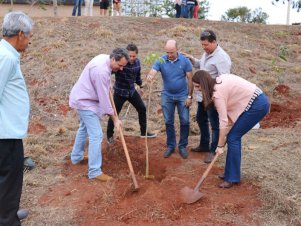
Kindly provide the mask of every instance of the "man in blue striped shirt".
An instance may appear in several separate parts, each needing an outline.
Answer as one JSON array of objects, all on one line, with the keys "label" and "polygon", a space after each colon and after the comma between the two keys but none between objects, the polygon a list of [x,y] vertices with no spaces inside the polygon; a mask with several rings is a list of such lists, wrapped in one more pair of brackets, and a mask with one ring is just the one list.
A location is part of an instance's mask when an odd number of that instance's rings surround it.
[{"label": "man in blue striped shirt", "polygon": [[[126,47],[129,52],[130,60],[127,64],[122,71],[118,71],[115,73],[114,96],[114,101],[116,108],[118,114],[119,114],[125,102],[128,101],[134,106],[138,113],[140,128],[141,137],[156,137],[156,134],[148,132],[146,132],[146,108],[140,95],[135,88],[135,82],[139,86],[141,91],[143,89],[141,77],[141,68],[140,61],[137,57],[138,49],[136,45],[131,43]],[[108,142],[110,145],[113,141],[114,128],[113,121],[109,118],[107,129],[107,136]]]},{"label": "man in blue striped shirt", "polygon": [[28,128],[30,104],[26,86],[20,67],[20,53],[24,51],[30,42],[32,35],[33,22],[28,16],[21,12],[11,12],[4,17],[3,24],[3,38],[0,43],[0,226],[21,225],[20,220],[17,214],[19,208],[23,179],[23,170],[24,152],[22,139],[26,137]]}]

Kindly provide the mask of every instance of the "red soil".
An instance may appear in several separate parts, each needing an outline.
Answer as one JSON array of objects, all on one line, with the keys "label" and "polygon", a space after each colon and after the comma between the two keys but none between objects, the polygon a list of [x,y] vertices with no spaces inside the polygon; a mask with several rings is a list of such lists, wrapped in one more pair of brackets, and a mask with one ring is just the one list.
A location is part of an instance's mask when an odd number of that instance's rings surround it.
[{"label": "red soil", "polygon": [[[68,159],[62,166],[63,172],[61,176],[65,178],[62,183],[48,189],[40,199],[40,204],[54,207],[63,206],[74,212],[75,222],[79,225],[126,225],[187,225],[191,223],[217,225],[239,225],[239,222],[254,224],[250,216],[256,208],[260,206],[260,202],[257,196],[259,190],[252,182],[245,180],[239,185],[227,190],[218,188],[220,181],[216,176],[224,170],[215,165],[200,190],[205,194],[199,201],[191,205],[183,203],[180,196],[180,189],[186,186],[193,188],[208,165],[201,163],[204,155],[199,153],[191,153],[187,160],[181,159],[178,153],[174,153],[170,158],[164,159],[162,155],[165,147],[165,138],[159,137],[148,141],[150,153],[150,175],[154,175],[154,179],[145,180],[145,146],[144,139],[127,136],[126,141],[140,188],[138,192],[133,192],[132,183],[122,146],[120,140],[116,140],[115,144],[109,146],[103,141],[103,171],[115,178],[107,183],[88,180],[86,176],[87,170],[87,163],[76,165],[72,165]],[[233,215],[238,217],[239,221],[233,222]]]}]

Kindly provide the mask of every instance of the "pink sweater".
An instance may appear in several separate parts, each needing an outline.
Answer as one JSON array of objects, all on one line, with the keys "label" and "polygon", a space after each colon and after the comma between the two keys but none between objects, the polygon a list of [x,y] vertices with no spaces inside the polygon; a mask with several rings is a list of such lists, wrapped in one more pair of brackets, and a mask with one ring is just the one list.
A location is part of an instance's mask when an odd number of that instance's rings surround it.
[{"label": "pink sweater", "polygon": [[215,90],[213,94],[213,100],[216,108],[219,115],[219,120],[220,128],[226,128],[230,123],[235,123],[239,116],[243,113],[256,89],[256,85],[238,76],[231,74],[225,74],[216,78],[217,83],[221,83],[214,86]]}]

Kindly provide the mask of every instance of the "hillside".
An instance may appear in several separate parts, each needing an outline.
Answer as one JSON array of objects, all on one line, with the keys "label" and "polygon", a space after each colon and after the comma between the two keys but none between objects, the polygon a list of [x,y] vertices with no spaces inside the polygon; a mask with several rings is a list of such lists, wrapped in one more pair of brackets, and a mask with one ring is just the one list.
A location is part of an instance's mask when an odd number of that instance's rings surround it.
[{"label": "hillside", "polygon": [[[29,136],[25,141],[25,153],[33,158],[37,164],[37,168],[25,174],[21,206],[31,209],[30,217],[22,224],[27,225],[301,225],[300,135],[301,99],[301,27],[256,25],[207,21],[148,18],[110,17],[50,18],[35,18],[35,28],[31,46],[22,59],[22,69],[27,82],[31,100],[31,114]],[[179,198],[179,190],[185,186],[194,187],[207,165],[203,164],[203,154],[191,153],[187,160],[182,160],[177,154],[168,159],[162,159],[165,146],[165,131],[163,117],[160,110],[160,101],[161,79],[158,75],[151,93],[150,124],[151,130],[158,132],[160,137],[149,141],[150,157],[150,173],[155,176],[153,180],[144,180],[145,150],[144,140],[139,138],[137,115],[134,109],[130,108],[128,116],[124,121],[126,140],[140,188],[138,192],[132,192],[131,181],[120,140],[110,147],[103,141],[103,170],[114,177],[113,181],[106,183],[91,182],[86,178],[87,164],[74,166],[70,163],[69,156],[78,126],[78,119],[76,113],[68,107],[68,96],[73,85],[77,80],[84,66],[95,56],[101,53],[109,54],[113,48],[124,47],[131,42],[138,44],[141,62],[149,54],[153,52],[163,54],[166,40],[172,38],[177,40],[180,50],[198,57],[202,54],[199,42],[200,30],[209,28],[216,31],[220,44],[231,56],[233,63],[232,72],[255,83],[269,94],[272,105],[271,112],[261,124],[264,129],[254,130],[245,137],[243,144],[242,184],[229,190],[222,190],[217,187],[219,180],[216,175],[223,171],[224,155],[216,164],[201,189],[205,197],[193,205],[183,204]],[[189,139],[189,147],[194,147],[198,140],[198,132],[195,120],[196,104],[194,103],[191,112],[191,135]],[[143,75],[147,74],[151,66],[143,63]],[[108,119],[103,119],[104,131]],[[149,94],[146,89],[145,102]]]}]

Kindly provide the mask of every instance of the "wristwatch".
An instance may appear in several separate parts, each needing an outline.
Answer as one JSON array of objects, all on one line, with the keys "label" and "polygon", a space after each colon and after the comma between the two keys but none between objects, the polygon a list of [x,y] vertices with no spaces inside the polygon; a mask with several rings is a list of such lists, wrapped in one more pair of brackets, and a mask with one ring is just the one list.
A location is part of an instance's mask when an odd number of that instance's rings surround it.
[{"label": "wristwatch", "polygon": [[188,95],[187,99],[188,97],[188,99],[192,99],[192,96]]}]

